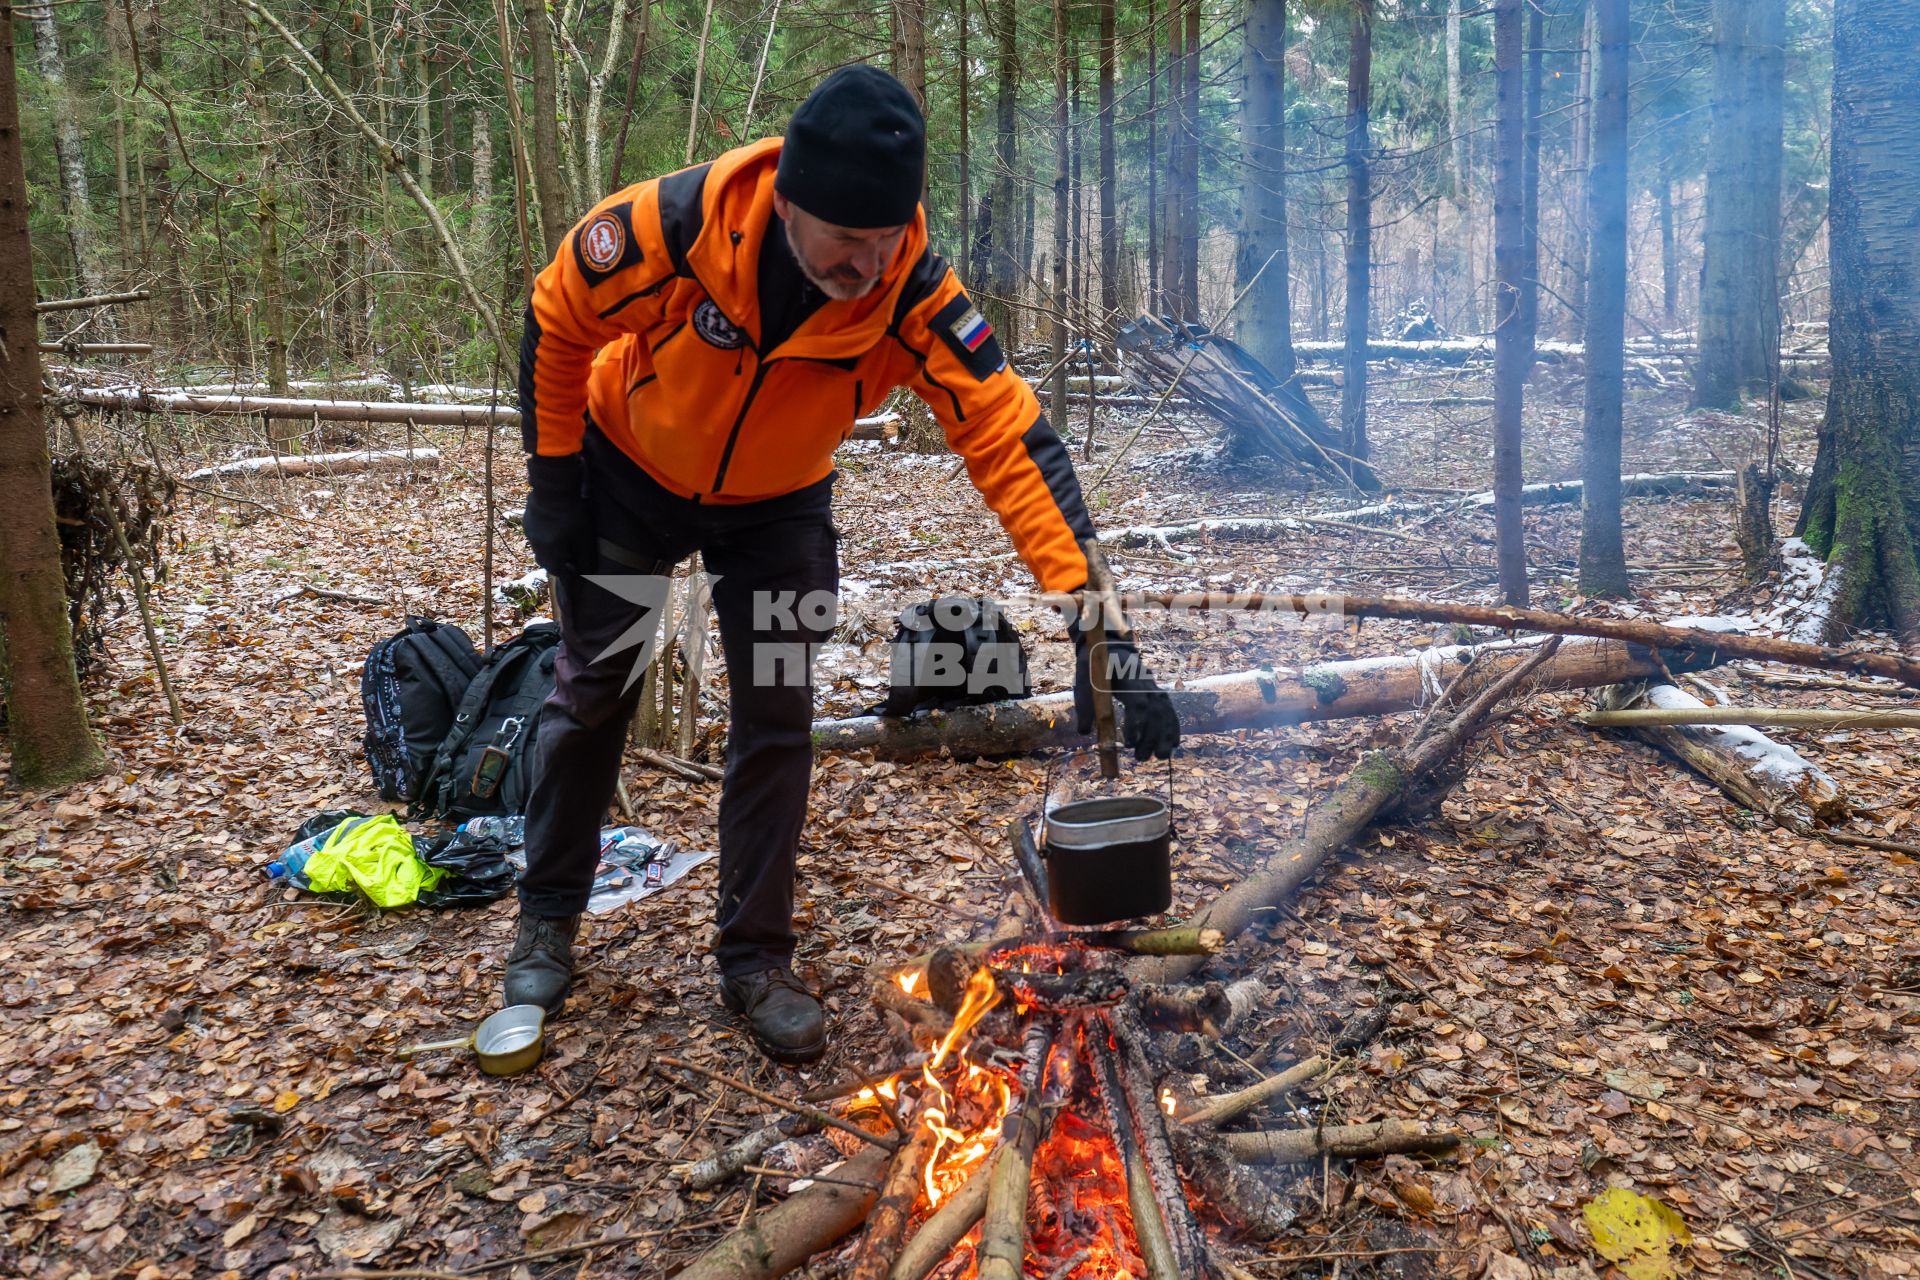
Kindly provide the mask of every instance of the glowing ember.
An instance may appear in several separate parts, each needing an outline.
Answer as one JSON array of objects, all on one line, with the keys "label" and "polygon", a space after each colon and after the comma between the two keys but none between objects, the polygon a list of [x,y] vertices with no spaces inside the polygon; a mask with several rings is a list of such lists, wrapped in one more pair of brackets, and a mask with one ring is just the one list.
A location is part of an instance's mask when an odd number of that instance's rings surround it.
[{"label": "glowing ember", "polygon": [[1175,1096],[1170,1088],[1163,1088],[1159,1099],[1161,1107],[1170,1118],[1177,1115],[1177,1105]]},{"label": "glowing ember", "polygon": [[908,995],[913,995],[917,988],[923,975],[920,970],[908,970],[897,975],[896,981],[903,992]]}]

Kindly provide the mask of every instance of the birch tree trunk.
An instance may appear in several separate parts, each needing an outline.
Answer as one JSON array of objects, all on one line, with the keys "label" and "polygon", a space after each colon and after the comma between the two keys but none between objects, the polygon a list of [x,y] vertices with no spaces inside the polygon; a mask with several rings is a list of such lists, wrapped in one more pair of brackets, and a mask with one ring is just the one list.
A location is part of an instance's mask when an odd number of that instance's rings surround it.
[{"label": "birch tree trunk", "polygon": [[1468,141],[1461,110],[1461,34],[1462,0],[1448,0],[1445,30],[1446,87],[1454,202],[1464,209],[1468,201],[1467,156]]},{"label": "birch tree trunk", "polygon": [[627,10],[627,0],[612,0],[602,61],[590,78],[583,125],[579,131],[584,143],[584,160],[580,182],[586,201],[595,202],[601,194],[595,189],[604,171],[601,138],[601,123],[607,86],[619,62]]},{"label": "birch tree trunk", "polygon": [[1521,498],[1522,476],[1521,440],[1524,381],[1529,358],[1520,309],[1524,269],[1522,238],[1524,125],[1522,71],[1522,0],[1496,0],[1494,8],[1496,73],[1498,88],[1494,240],[1496,256],[1494,418],[1494,506],[1500,585],[1507,605],[1525,607],[1528,591]]},{"label": "birch tree trunk", "polygon": [[1572,188],[1567,212],[1570,235],[1566,296],[1569,312],[1568,337],[1577,340],[1584,335],[1587,284],[1586,277],[1589,232],[1586,220],[1586,203],[1591,146],[1592,60],[1592,0],[1580,0],[1578,7],[1581,20],[1577,42],[1577,86],[1574,106],[1572,152]]},{"label": "birch tree trunk", "polygon": [[76,676],[52,494],[40,357],[36,340],[35,291],[15,68],[14,11],[0,0],[0,691],[5,691],[14,778],[23,788],[57,785],[97,775],[106,763],[87,722],[85,704]]},{"label": "birch tree trunk", "polygon": [[[79,119],[68,89],[53,7],[29,9],[27,16],[33,32],[39,74],[44,81],[51,106],[55,150],[59,175],[62,220],[73,257],[81,294],[90,296],[108,292],[91,223],[89,184]],[[119,330],[111,309],[105,309],[91,328],[102,341],[115,341]]]},{"label": "birch tree trunk", "polygon": [[1622,537],[1621,476],[1624,323],[1627,281],[1628,149],[1628,0],[1595,0],[1597,64],[1593,110],[1593,165],[1588,186],[1588,222],[1591,232],[1584,416],[1582,528],[1579,555],[1579,589],[1588,596],[1627,596],[1630,590]]},{"label": "birch tree trunk", "polygon": [[1099,232],[1100,317],[1109,325],[1131,317],[1122,315],[1119,300],[1119,281],[1121,232],[1117,210],[1116,146],[1114,129],[1118,49],[1116,33],[1115,0],[1098,0]]},{"label": "birch tree trunk", "polygon": [[493,170],[494,160],[490,110],[484,100],[476,97],[470,101],[472,169],[471,196],[475,212],[471,222],[475,261],[484,272],[493,262],[496,251]]}]

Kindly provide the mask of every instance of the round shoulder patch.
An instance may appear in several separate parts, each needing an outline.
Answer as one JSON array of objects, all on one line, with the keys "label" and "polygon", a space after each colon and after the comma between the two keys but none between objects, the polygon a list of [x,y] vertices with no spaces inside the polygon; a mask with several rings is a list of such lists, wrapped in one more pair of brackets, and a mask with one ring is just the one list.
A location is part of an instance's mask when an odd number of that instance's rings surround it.
[{"label": "round shoulder patch", "polygon": [[709,344],[721,349],[734,349],[744,345],[744,335],[727,317],[710,297],[702,300],[696,307],[692,316],[692,324],[699,337]]},{"label": "round shoulder patch", "polygon": [[598,271],[609,271],[620,261],[625,248],[625,230],[619,219],[613,213],[604,213],[592,220],[580,234],[581,254],[588,265]]}]

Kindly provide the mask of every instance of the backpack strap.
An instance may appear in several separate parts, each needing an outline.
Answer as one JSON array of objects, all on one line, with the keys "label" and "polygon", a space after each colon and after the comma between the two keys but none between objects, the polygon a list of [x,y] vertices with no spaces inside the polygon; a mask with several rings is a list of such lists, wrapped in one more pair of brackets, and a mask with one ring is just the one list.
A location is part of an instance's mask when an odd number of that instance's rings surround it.
[{"label": "backpack strap", "polygon": [[470,643],[459,629],[448,624],[428,623],[417,632],[423,641],[412,648],[444,692],[449,704],[457,706],[480,668]]}]

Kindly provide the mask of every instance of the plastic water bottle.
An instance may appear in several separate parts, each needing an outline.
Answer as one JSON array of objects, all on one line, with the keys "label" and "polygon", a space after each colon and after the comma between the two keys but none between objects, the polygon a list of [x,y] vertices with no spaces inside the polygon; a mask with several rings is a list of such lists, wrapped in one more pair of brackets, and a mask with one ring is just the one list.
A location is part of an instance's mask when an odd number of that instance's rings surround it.
[{"label": "plastic water bottle", "polygon": [[313,855],[333,832],[332,828],[308,839],[297,842],[282,853],[279,858],[268,863],[265,870],[268,877],[277,880],[299,877]]}]

